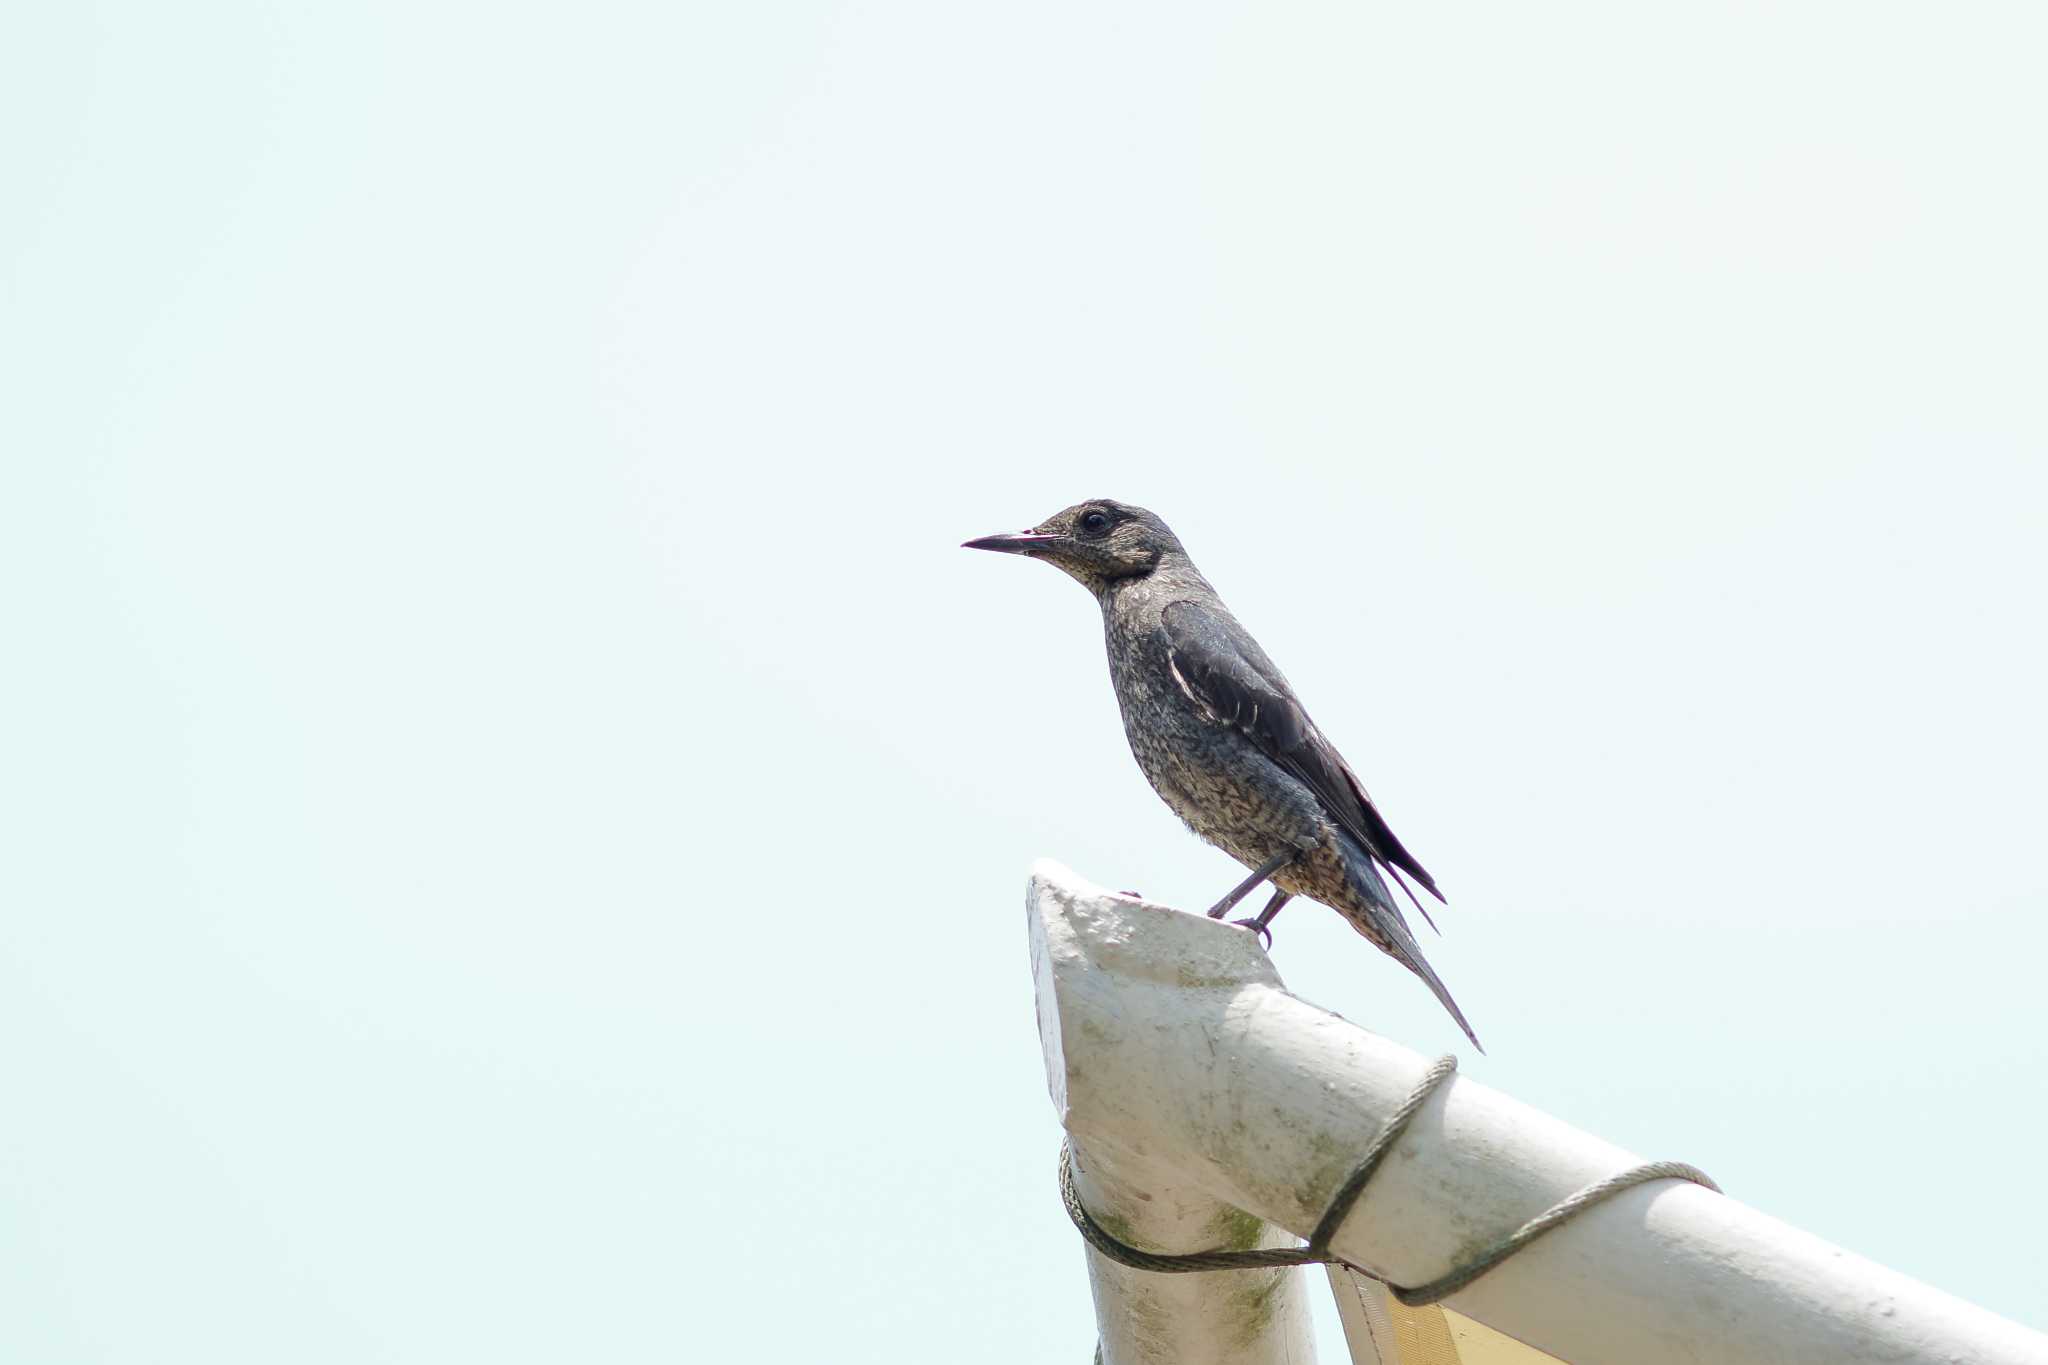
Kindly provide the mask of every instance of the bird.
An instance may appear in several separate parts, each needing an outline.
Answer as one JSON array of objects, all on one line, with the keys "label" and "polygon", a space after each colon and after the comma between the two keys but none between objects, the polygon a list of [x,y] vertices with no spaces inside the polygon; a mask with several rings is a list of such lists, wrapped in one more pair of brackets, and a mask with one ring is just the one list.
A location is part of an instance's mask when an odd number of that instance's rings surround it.
[{"label": "bird", "polygon": [[1101,608],[1110,672],[1130,749],[1151,787],[1195,834],[1253,870],[1207,912],[1219,920],[1262,883],[1270,882],[1274,894],[1256,918],[1237,921],[1271,941],[1269,926],[1283,905],[1298,895],[1333,908],[1363,936],[1422,980],[1480,1052],[1484,1050],[1465,1016],[1424,956],[1388,883],[1392,881],[1435,929],[1410,880],[1440,902],[1445,900],[1434,879],[1395,835],[1349,764],[1316,726],[1288,681],[1196,567],[1173,530],[1155,513],[1114,499],[1094,499],[1068,507],[1028,530],[969,539],[962,546],[1049,562],[1091,591]]}]

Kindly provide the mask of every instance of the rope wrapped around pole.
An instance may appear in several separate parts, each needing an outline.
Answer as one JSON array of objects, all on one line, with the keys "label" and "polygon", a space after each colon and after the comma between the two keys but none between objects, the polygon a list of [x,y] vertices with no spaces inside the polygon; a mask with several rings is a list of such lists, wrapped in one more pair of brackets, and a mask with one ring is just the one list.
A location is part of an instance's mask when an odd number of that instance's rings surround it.
[{"label": "rope wrapped around pole", "polygon": [[[1062,1200],[1070,1217],[1088,1244],[1108,1259],[1134,1269],[1170,1274],[1230,1270],[1263,1269],[1335,1263],[1378,1280],[1374,1274],[1331,1253],[1330,1244],[1393,1145],[1429,1098],[1456,1073],[1458,1059],[1448,1054],[1436,1060],[1374,1137],[1356,1167],[1337,1191],[1308,1241],[1302,1246],[1169,1254],[1149,1252],[1122,1242],[1097,1223],[1082,1203],[1074,1184],[1070,1143],[1062,1145],[1059,1170]],[[1582,1188],[1521,1225],[1462,1266],[1414,1288],[1387,1284],[1388,1292],[1410,1307],[1433,1304],[1469,1285],[1537,1239],[1599,1203],[1637,1185],[1663,1179],[1680,1179],[1720,1192],[1718,1185],[1699,1169],[1683,1162],[1663,1161],[1640,1164]]]}]

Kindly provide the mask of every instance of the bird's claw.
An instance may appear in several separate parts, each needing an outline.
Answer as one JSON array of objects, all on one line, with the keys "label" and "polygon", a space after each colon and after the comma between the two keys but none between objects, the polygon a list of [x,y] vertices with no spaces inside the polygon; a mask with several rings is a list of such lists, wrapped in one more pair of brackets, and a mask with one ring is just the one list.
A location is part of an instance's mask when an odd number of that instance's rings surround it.
[{"label": "bird's claw", "polygon": [[1273,939],[1270,929],[1266,924],[1255,918],[1247,918],[1230,921],[1235,926],[1249,928],[1256,933],[1262,941],[1262,946],[1269,952],[1272,946]]}]

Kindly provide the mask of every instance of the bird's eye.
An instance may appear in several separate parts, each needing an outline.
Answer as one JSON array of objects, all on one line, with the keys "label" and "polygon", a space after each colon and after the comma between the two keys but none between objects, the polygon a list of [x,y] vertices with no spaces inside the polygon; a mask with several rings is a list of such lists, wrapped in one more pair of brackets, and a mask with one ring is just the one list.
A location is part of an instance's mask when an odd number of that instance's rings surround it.
[{"label": "bird's eye", "polygon": [[1087,534],[1098,535],[1107,530],[1110,524],[1110,518],[1104,511],[1092,510],[1083,515],[1079,520],[1080,529]]}]

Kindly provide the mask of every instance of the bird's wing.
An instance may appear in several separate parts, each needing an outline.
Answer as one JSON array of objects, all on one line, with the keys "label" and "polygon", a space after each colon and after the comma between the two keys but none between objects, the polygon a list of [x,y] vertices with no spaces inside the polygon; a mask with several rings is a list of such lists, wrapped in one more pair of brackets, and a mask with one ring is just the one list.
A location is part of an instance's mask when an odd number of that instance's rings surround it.
[{"label": "bird's wing", "polygon": [[1232,726],[1280,766],[1310,787],[1335,822],[1350,833],[1375,862],[1412,877],[1440,901],[1444,899],[1431,877],[1391,831],[1349,765],[1317,729],[1277,669],[1251,636],[1227,613],[1200,602],[1184,599],[1170,603],[1162,613],[1169,642],[1169,664],[1178,685],[1215,723]]}]

